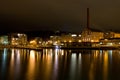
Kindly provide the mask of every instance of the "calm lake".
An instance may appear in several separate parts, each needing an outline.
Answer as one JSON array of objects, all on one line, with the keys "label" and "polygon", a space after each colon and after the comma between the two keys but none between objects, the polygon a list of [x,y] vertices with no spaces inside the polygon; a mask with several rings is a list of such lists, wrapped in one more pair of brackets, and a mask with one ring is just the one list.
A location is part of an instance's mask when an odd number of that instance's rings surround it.
[{"label": "calm lake", "polygon": [[44,49],[40,51],[31,50],[23,49],[11,49],[3,48],[5,49],[0,49],[0,80],[120,80],[120,50],[72,50],[54,49]]}]

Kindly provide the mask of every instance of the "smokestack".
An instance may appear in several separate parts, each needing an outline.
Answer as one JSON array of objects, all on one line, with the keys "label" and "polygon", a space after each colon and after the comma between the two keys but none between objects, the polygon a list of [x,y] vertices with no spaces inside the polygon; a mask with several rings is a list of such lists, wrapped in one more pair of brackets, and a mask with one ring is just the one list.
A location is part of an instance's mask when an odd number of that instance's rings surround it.
[{"label": "smokestack", "polygon": [[87,27],[89,30],[89,23],[90,25],[89,20],[90,16],[89,15],[89,8],[87,8]]}]

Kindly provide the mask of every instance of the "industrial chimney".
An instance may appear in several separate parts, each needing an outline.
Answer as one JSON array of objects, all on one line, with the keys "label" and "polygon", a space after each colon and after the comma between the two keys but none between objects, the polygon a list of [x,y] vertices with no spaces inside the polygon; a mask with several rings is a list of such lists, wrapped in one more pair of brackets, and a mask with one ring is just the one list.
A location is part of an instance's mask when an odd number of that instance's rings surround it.
[{"label": "industrial chimney", "polygon": [[87,29],[89,29],[89,24],[90,26],[89,20],[90,16],[89,15],[89,8],[87,8]]}]

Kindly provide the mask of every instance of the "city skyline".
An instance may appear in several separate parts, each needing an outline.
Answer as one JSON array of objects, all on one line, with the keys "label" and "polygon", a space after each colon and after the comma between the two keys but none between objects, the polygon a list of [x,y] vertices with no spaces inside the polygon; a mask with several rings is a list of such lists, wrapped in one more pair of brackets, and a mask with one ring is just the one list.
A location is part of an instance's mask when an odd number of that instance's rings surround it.
[{"label": "city skyline", "polygon": [[119,77],[120,71],[120,63],[119,65],[120,57],[120,17],[120,1],[114,0],[74,0],[1,0],[0,3],[0,79],[3,80],[120,80],[120,75]]}]

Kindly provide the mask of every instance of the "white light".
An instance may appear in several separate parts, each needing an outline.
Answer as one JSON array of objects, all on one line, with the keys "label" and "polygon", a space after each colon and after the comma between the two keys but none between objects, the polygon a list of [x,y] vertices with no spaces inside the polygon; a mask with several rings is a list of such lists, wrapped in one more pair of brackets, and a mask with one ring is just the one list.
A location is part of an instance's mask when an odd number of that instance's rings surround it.
[{"label": "white light", "polygon": [[105,41],[108,41],[108,39],[105,39]]},{"label": "white light", "polygon": [[82,42],[80,39],[78,42]]},{"label": "white light", "polygon": [[67,42],[65,39],[64,42]]},{"label": "white light", "polygon": [[20,36],[22,35],[18,33],[19,38]]},{"label": "white light", "polygon": [[60,46],[55,46],[56,49],[60,48],[58,47]]},{"label": "white light", "polygon": [[78,36],[75,34],[70,35],[73,37],[74,37]]},{"label": "white light", "polygon": [[69,40],[70,43],[73,41]]},{"label": "white light", "polygon": [[53,36],[50,36],[50,38],[53,38]]},{"label": "white light", "polygon": [[102,44],[102,42],[99,43]]},{"label": "white light", "polygon": [[78,36],[81,37],[81,35]]},{"label": "white light", "polygon": [[94,42],[94,40],[91,40],[91,42]]},{"label": "white light", "polygon": [[63,45],[65,44],[60,44]]},{"label": "white light", "polygon": [[109,45],[113,45],[113,43],[106,43]]},{"label": "white light", "polygon": [[41,43],[41,41],[38,42]]}]

